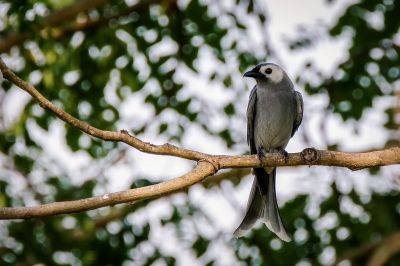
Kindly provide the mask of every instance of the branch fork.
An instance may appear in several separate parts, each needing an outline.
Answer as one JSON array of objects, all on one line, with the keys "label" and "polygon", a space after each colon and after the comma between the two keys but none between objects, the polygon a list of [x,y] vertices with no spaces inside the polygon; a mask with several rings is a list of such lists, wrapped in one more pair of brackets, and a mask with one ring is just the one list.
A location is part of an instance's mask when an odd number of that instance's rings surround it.
[{"label": "branch fork", "polygon": [[313,148],[304,149],[301,153],[291,153],[284,161],[279,154],[271,153],[261,162],[257,156],[253,155],[230,156],[224,155],[213,155],[192,150],[181,148],[168,143],[161,145],[156,145],[145,142],[131,135],[125,129],[118,132],[102,130],[76,118],[56,106],[42,95],[35,87],[20,78],[10,70],[0,57],[0,70],[4,78],[28,93],[37,100],[41,107],[48,110],[65,122],[91,136],[107,141],[122,142],[140,151],[152,154],[173,156],[198,162],[196,166],[189,172],[181,176],[158,184],[112,193],[108,193],[104,195],[72,201],[58,202],[29,207],[0,207],[0,219],[24,219],[50,216],[62,214],[81,212],[122,203],[136,202],[141,200],[159,197],[183,190],[215,174],[221,169],[250,168],[267,166],[276,167],[280,166],[319,165],[345,167],[353,170],[377,166],[400,164],[400,147],[361,153],[352,153],[317,150]]}]

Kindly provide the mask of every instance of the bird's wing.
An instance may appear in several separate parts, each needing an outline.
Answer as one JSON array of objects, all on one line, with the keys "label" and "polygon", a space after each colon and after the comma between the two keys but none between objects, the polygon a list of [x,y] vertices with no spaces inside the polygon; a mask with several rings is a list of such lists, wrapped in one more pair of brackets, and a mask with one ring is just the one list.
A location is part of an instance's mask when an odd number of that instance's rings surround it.
[{"label": "bird's wing", "polygon": [[254,86],[254,87],[250,93],[248,106],[247,109],[247,140],[248,144],[250,147],[251,154],[256,154],[257,152],[255,145],[254,136],[254,121],[256,113],[256,107],[257,95],[256,91],[258,86]]},{"label": "bird's wing", "polygon": [[302,96],[299,91],[295,91],[295,96],[296,108],[295,119],[291,135],[292,136],[294,135],[300,125],[302,121],[303,115],[303,101]]}]

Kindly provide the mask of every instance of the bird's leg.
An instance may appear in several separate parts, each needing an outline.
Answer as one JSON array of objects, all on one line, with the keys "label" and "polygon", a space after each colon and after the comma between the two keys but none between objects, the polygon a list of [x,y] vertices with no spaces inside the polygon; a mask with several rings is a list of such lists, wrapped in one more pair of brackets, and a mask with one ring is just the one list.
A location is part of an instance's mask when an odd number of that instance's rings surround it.
[{"label": "bird's leg", "polygon": [[273,171],[274,167],[265,166],[263,162],[263,161],[267,156],[267,151],[262,147],[261,147],[257,150],[257,154],[260,161],[265,171],[269,174]]},{"label": "bird's leg", "polygon": [[282,158],[284,159],[284,160],[286,164],[289,156],[289,155],[287,151],[283,148],[277,148],[279,149],[275,149],[275,152],[279,153]]},{"label": "bird's leg", "polygon": [[257,151],[257,155],[263,167],[264,167],[263,160],[264,159],[266,158],[266,153],[267,153],[265,149],[262,147],[260,147]]}]

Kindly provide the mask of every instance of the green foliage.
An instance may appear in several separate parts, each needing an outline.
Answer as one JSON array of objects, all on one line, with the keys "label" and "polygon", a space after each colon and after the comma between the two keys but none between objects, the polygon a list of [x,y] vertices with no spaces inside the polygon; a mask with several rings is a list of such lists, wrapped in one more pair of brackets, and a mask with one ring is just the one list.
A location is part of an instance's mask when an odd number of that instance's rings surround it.
[{"label": "green foliage", "polygon": [[[277,239],[275,235],[268,231],[263,227],[252,232],[251,236],[244,238],[237,252],[239,257],[243,256],[240,250],[256,248],[257,252],[247,253],[244,258],[250,265],[287,265],[289,261],[293,264],[303,261],[314,265],[327,264],[321,256],[324,250],[331,249],[338,255],[362,246],[377,242],[385,236],[397,230],[400,226],[400,215],[398,199],[400,195],[398,191],[381,194],[375,194],[366,202],[362,200],[360,195],[353,190],[347,194],[343,194],[334,188],[334,193],[320,203],[319,218],[315,219],[305,214],[307,210],[307,196],[299,196],[287,203],[281,211],[282,216],[288,221],[293,221],[287,225],[288,230],[294,233],[295,242],[286,244]],[[362,210],[358,215],[354,212],[342,211],[349,208],[349,202]],[[363,255],[352,265],[366,265],[368,256]],[[396,265],[400,262],[399,258],[393,258],[388,265]]]},{"label": "green foliage", "polygon": [[[272,53],[267,42],[252,45],[250,32],[267,27],[267,19],[263,1],[233,1],[230,7],[216,1],[141,1],[135,6],[126,5],[127,1],[112,1],[53,28],[44,28],[45,15],[77,3],[73,1],[3,1],[6,8],[5,29],[0,32],[0,41],[11,34],[27,34],[29,39],[1,55],[13,61],[17,74],[34,85],[43,95],[74,116],[104,130],[121,130],[120,125],[130,124],[128,130],[140,138],[144,133],[155,132],[165,139],[179,143],[190,125],[195,125],[222,141],[228,148],[244,141],[244,135],[239,138],[234,126],[240,116],[237,100],[247,97],[247,93],[238,81],[241,73],[257,62],[264,61]],[[241,262],[245,265],[293,265],[300,261],[312,265],[327,264],[326,253],[336,258],[348,251],[376,242],[400,229],[399,192],[393,188],[379,193],[372,191],[366,196],[354,189],[347,193],[341,192],[333,181],[332,192],[317,203],[318,215],[310,214],[312,196],[300,195],[285,204],[281,212],[289,231],[294,233],[295,242],[284,244],[263,226],[241,239],[232,239],[231,233],[217,227],[200,205],[182,194],[183,201],[167,199],[165,214],[155,218],[148,215],[153,210],[150,201],[77,214],[2,223],[0,230],[0,265],[30,265],[35,264],[58,265],[121,265],[132,261],[137,265],[177,265],[184,256],[205,265],[219,265],[222,257],[226,257],[222,245],[229,248],[232,263]],[[61,133],[72,156],[87,156],[87,168],[70,172],[66,165],[46,153],[49,144],[39,139],[35,132],[45,136],[55,128],[58,119],[47,111],[43,111],[35,101],[29,100],[14,120],[7,124],[0,123],[0,166],[6,166],[0,172],[0,206],[17,206],[80,199],[101,194],[108,189],[106,170],[119,162],[114,155],[125,152],[120,145],[92,139],[69,125],[63,126]],[[334,77],[326,78],[311,64],[305,64],[306,71],[317,73],[319,85],[300,76],[298,80],[309,94],[327,93],[330,107],[344,119],[359,119],[378,96],[394,96],[393,83],[399,79],[399,47],[394,40],[399,28],[399,6],[397,1],[377,1],[361,1],[348,7],[328,33],[335,39],[350,33],[352,42],[348,58],[338,66]],[[194,90],[200,79],[208,86],[201,93],[213,96],[215,83],[229,96],[220,106],[210,103]],[[130,99],[143,99],[139,106],[128,106],[129,110],[142,112],[147,115],[145,121],[124,115],[123,110]],[[306,48],[317,41],[305,33],[289,45],[292,49]],[[151,178],[140,176],[131,182],[130,189],[158,183]],[[0,108],[3,96],[17,90],[6,81],[0,81]],[[224,127],[216,128],[210,121],[216,112],[228,120]],[[392,130],[398,129],[393,110],[387,110],[388,121],[385,126]],[[382,15],[383,28],[370,23],[370,12]],[[369,253],[353,261],[353,265],[366,265]],[[388,265],[400,265],[400,257],[393,256]],[[380,168],[370,169],[370,175],[381,175]],[[213,229],[213,233],[201,229],[201,225]],[[338,149],[337,143],[329,143],[331,149]],[[176,243],[175,252],[170,251],[172,243]],[[388,146],[399,144],[394,139]],[[83,178],[77,181],[70,178],[76,176]],[[161,200],[154,203],[164,206]]]},{"label": "green foliage", "polygon": [[[351,118],[360,119],[364,111],[371,107],[375,98],[384,95],[394,95],[393,83],[400,78],[399,57],[400,49],[399,45],[395,43],[396,34],[398,34],[400,23],[396,17],[400,11],[400,7],[398,1],[394,1],[374,0],[376,1],[361,1],[348,7],[346,11],[337,22],[335,26],[330,29],[330,34],[334,37],[340,37],[344,35],[351,35],[352,47],[348,50],[349,54],[346,60],[339,65],[333,77],[329,78],[321,78],[322,82],[318,86],[314,86],[305,80],[305,87],[307,92],[311,94],[319,93],[323,92],[328,94],[330,101],[330,105],[333,111],[341,115],[344,120]],[[308,39],[308,41],[299,46],[306,46],[311,45],[313,39]],[[378,22],[371,17],[374,16],[382,16],[383,20]],[[315,72],[319,72],[312,65],[308,65]],[[388,123],[392,124],[393,118],[389,117],[390,119]]]}]

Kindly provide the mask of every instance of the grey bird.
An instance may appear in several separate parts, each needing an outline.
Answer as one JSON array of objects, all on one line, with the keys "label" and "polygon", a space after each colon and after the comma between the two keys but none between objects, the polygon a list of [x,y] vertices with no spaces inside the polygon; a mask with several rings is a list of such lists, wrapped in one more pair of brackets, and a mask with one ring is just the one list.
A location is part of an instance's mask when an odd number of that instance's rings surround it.
[{"label": "grey bird", "polygon": [[[247,141],[250,148],[251,154],[257,154],[260,159],[264,158],[267,152],[279,152],[286,159],[288,155],[285,149],[290,139],[295,133],[301,123],[303,115],[303,101],[300,93],[294,90],[294,86],[284,70],[277,65],[272,63],[261,63],[243,75],[246,77],[251,77],[255,79],[257,83],[251,91],[247,111]],[[249,198],[245,215],[241,223],[234,233],[235,237],[240,237],[249,229],[254,225],[257,220],[261,221],[282,240],[288,242],[292,240],[287,232],[280,216],[277,203],[275,187],[276,172],[276,168],[272,167],[265,167],[263,168],[254,168],[253,172],[255,176]]]}]

